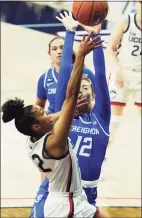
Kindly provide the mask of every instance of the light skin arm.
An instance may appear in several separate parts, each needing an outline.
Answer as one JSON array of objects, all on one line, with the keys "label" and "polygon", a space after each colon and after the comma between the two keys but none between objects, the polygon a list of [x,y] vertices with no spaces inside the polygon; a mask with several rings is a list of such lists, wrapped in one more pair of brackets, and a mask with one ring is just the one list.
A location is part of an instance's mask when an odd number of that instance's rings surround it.
[{"label": "light skin arm", "polygon": [[37,96],[36,98],[35,105],[39,105],[40,107],[45,108],[46,102],[48,100],[39,99]]},{"label": "light skin arm", "polygon": [[121,74],[121,69],[119,65],[118,60],[116,55],[118,47],[120,44],[123,37],[123,35],[126,30],[128,26],[128,15],[124,17],[116,24],[116,25],[113,30],[108,44],[107,50],[107,54],[108,60],[107,60],[111,69],[112,73],[114,72],[116,77],[116,83],[118,87],[123,87],[123,76]]},{"label": "light skin arm", "polygon": [[80,85],[82,76],[82,72],[84,64],[84,60],[86,55],[95,48],[99,46],[98,43],[95,43],[95,39],[93,40],[90,39],[91,35],[91,33],[87,38],[86,40],[84,36],[83,39],[81,43],[80,44],[78,52],[72,74],[68,84],[66,94],[66,98],[64,104],[60,113],[60,117],[56,123],[54,125],[51,135],[47,138],[46,145],[46,149],[49,154],[55,157],[59,157],[67,153],[68,149],[67,143],[68,133],[70,129],[73,118],[78,96],[78,94],[80,89]]}]

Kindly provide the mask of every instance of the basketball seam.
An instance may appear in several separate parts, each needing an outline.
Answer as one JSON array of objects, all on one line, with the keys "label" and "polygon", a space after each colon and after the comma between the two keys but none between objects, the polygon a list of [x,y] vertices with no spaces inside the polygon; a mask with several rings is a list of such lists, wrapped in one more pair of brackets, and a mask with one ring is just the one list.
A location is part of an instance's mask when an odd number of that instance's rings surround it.
[{"label": "basketball seam", "polygon": [[84,2],[83,1],[78,11],[77,16],[77,21],[78,19],[78,15],[81,8]]},{"label": "basketball seam", "polygon": [[[91,21],[93,20],[91,19],[92,18],[92,14],[94,10],[93,9],[94,9],[94,5],[95,5],[94,2],[91,3],[93,4],[92,10],[90,14],[89,21],[90,21],[89,24],[90,25],[90,22],[92,23]],[[91,20],[90,19],[91,19]]]}]

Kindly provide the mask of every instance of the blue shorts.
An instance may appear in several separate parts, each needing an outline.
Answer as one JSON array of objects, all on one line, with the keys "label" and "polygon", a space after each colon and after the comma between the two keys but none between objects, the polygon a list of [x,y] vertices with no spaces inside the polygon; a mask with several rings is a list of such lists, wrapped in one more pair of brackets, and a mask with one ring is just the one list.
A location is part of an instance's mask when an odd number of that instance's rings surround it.
[{"label": "blue shorts", "polygon": [[45,178],[42,184],[41,184],[36,197],[34,203],[33,207],[32,208],[31,213],[29,217],[30,218],[44,218],[44,205],[46,198],[47,200],[48,192],[48,187],[49,183],[47,178]]},{"label": "blue shorts", "polygon": [[85,194],[86,192],[87,199],[89,203],[95,206],[96,205],[97,193],[97,187],[93,187],[95,188],[84,188]]}]

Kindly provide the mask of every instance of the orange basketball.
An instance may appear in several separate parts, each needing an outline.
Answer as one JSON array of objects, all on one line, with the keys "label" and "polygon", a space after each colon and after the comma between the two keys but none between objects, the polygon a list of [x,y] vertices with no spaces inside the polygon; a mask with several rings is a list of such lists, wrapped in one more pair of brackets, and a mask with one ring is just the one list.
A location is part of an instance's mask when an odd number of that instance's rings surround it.
[{"label": "orange basketball", "polygon": [[75,0],[73,3],[73,6],[72,11],[75,19],[81,23],[88,26],[92,26],[100,24],[106,17],[108,13],[108,3],[105,1],[79,1]]}]

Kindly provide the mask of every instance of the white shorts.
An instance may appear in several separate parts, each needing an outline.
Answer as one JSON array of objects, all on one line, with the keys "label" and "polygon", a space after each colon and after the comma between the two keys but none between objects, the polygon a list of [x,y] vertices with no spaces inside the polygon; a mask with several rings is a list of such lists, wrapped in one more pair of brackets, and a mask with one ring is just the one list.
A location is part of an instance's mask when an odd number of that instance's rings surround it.
[{"label": "white shorts", "polygon": [[124,105],[126,104],[129,96],[132,92],[132,95],[133,99],[136,104],[140,104],[142,103],[141,96],[141,72],[127,71],[129,70],[125,70],[127,69],[123,70],[124,82],[124,86],[125,87],[121,88],[116,87],[115,83],[116,83],[115,77],[111,74],[109,81],[109,87],[110,99],[112,103],[124,103]]},{"label": "white shorts", "polygon": [[56,217],[67,218],[71,216],[71,217],[76,218],[93,218],[95,215],[96,211],[96,207],[88,203],[87,200],[86,196],[84,192],[81,192],[75,196],[71,199],[71,197],[67,196],[65,192],[65,196],[62,192],[61,194],[57,193],[49,193],[48,197],[45,202],[44,207],[44,217],[48,218],[49,217],[51,218]]}]

